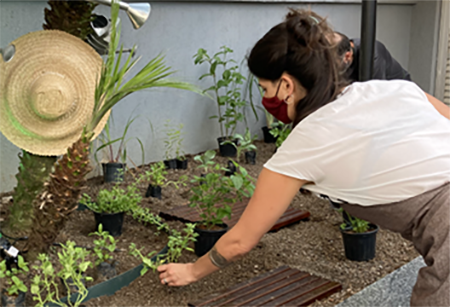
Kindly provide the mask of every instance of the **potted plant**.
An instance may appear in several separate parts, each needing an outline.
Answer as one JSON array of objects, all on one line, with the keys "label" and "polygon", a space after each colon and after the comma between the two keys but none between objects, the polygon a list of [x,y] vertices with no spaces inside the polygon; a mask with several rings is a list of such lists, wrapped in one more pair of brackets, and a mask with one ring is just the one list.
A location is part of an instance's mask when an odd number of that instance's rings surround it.
[{"label": "potted plant", "polygon": [[184,126],[183,124],[179,124],[177,128],[170,125],[170,120],[166,120],[165,129],[166,138],[164,142],[165,146],[165,155],[166,159],[164,162],[167,168],[172,169],[187,169],[187,161],[181,148],[181,144],[183,140],[183,134],[182,130]]},{"label": "potted plant", "polygon": [[24,273],[29,272],[28,265],[24,260],[22,256],[18,255],[17,259],[18,259],[16,268],[12,267],[9,270],[7,265],[6,260],[0,261],[0,278],[3,279],[2,286],[1,300],[2,306],[24,306],[26,294],[28,290],[23,281],[26,277]]},{"label": "potted plant", "polygon": [[[369,222],[347,214],[350,225],[346,222],[342,223],[340,227],[343,239],[346,258],[355,261],[367,261],[375,257],[376,235],[378,231],[378,226],[370,223]],[[341,207],[340,211],[345,212]]]},{"label": "potted plant", "polygon": [[266,121],[266,126],[262,127],[264,142],[267,143],[276,143],[277,139],[271,132],[273,128],[273,125],[275,120],[273,116],[266,110],[264,109]]},{"label": "potted plant", "polygon": [[117,263],[111,254],[116,250],[116,242],[113,236],[110,235],[107,231],[103,231],[103,225],[99,224],[97,232],[91,233],[90,232],[89,236],[95,236],[98,238],[93,241],[94,245],[93,251],[96,257],[95,264],[96,268],[100,275],[107,279],[112,278],[117,275],[116,267]]},{"label": "potted plant", "polygon": [[238,140],[237,144],[235,143],[231,143],[236,147],[237,153],[237,162],[240,163],[241,161],[241,157],[242,153],[245,153],[245,157],[246,163],[254,165],[256,162],[256,153],[257,147],[252,143],[257,139],[257,135],[251,136],[250,130],[247,128],[245,133],[244,135],[238,134],[234,134],[234,138]]},{"label": "potted plant", "polygon": [[[209,118],[217,118],[219,125],[221,135],[218,139],[220,154],[225,157],[234,157],[236,154],[236,150],[232,145],[223,143],[226,141],[233,141],[232,137],[236,129],[237,123],[244,120],[244,116],[240,110],[246,105],[246,101],[242,99],[240,86],[242,85],[245,78],[239,71],[235,61],[226,57],[234,51],[226,46],[222,46],[218,52],[211,56],[208,53],[205,49],[200,48],[194,56],[194,64],[199,65],[205,63],[209,63],[209,72],[201,76],[199,80],[209,77],[212,78],[213,85],[205,90],[204,93],[213,92],[211,98],[216,102],[218,110],[218,114]],[[219,74],[219,67],[222,72]]]},{"label": "potted plant", "polygon": [[101,223],[104,229],[113,236],[120,236],[122,232],[123,219],[125,213],[131,210],[138,205],[142,198],[139,193],[136,185],[132,184],[125,189],[120,188],[117,184],[111,190],[105,189],[100,190],[96,198],[95,202],[91,200],[91,197],[85,193],[81,199],[80,203],[88,207],[94,213],[96,224],[96,230]]},{"label": "potted plant", "polygon": [[[89,293],[84,282],[93,280],[93,278],[85,275],[88,268],[92,266],[91,262],[87,260],[89,253],[86,249],[75,246],[75,242],[71,241],[67,241],[65,245],[61,244],[62,250],[58,255],[58,260],[61,266],[61,270],[57,272],[54,268],[48,255],[44,254],[39,254],[37,260],[41,263],[32,267],[38,272],[32,280],[31,289],[33,296],[33,300],[37,301],[36,306],[41,307],[48,306],[49,304],[60,306],[80,306]],[[60,292],[58,288],[57,277],[61,280],[67,293],[67,300],[60,297]]]},{"label": "potted plant", "polygon": [[178,181],[171,181],[167,180],[165,176],[167,175],[166,167],[163,162],[159,162],[151,165],[150,167],[150,171],[147,171],[138,178],[137,183],[144,181],[150,181],[146,192],[145,197],[152,197],[156,198],[161,199],[162,188],[170,184],[174,184],[177,189],[179,184],[184,185],[187,177],[185,176],[180,176]]},{"label": "potted plant", "polygon": [[227,177],[222,174],[223,169],[217,162],[212,165],[208,166],[208,173],[204,176],[194,176],[193,183],[197,183],[192,189],[192,195],[189,200],[191,206],[197,210],[201,218],[201,222],[198,223],[195,230],[199,235],[195,244],[195,252],[197,256],[201,256],[210,250],[215,243],[228,229],[227,225],[222,220],[227,217],[230,218],[233,204],[245,197],[250,197],[253,193],[254,187],[252,178],[248,175],[247,171],[236,163],[238,170],[234,175]]},{"label": "potted plant", "polygon": [[278,148],[279,148],[289,135],[291,133],[292,129],[292,128],[291,124],[285,124],[281,122],[277,122],[273,124],[272,123],[272,127],[270,131],[270,134],[276,138],[275,144],[277,149]]},{"label": "potted plant", "polygon": [[[111,116],[108,121],[98,139],[102,144],[95,150],[95,159],[98,163],[97,153],[103,149],[107,156],[107,162],[102,163],[103,174],[105,183],[114,182],[119,182],[123,181],[124,173],[126,169],[127,152],[126,147],[127,142],[132,139],[136,139],[140,146],[142,157],[142,164],[144,163],[145,159],[144,149],[143,144],[140,139],[136,137],[134,138],[126,138],[129,127],[137,118],[138,116],[128,119],[122,134],[119,138],[112,139],[110,130],[113,122],[113,117]],[[118,146],[115,154],[113,146],[116,142]]]}]

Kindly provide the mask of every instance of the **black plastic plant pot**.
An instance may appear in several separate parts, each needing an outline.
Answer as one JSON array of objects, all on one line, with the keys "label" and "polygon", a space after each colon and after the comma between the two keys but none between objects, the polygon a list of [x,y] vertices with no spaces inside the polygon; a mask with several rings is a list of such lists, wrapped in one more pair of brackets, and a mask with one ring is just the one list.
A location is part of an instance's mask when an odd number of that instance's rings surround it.
[{"label": "black plastic plant pot", "polygon": [[256,163],[256,152],[254,151],[247,151],[246,153],[245,151],[245,155],[246,163],[248,164],[255,165]]},{"label": "black plastic plant pot", "polygon": [[196,227],[195,232],[200,235],[196,238],[197,240],[194,247],[195,254],[200,257],[207,253],[215,244],[220,238],[223,235],[228,231],[228,226],[225,224],[216,225],[218,229],[214,229],[210,230]]},{"label": "black plastic plant pot", "polygon": [[353,232],[350,227],[345,230],[341,229],[344,245],[346,258],[353,261],[367,261],[372,259],[375,257],[376,243],[376,235],[379,229],[377,225],[370,224],[369,232],[361,233],[357,233]]},{"label": "black plastic plant pot", "polygon": [[23,292],[19,291],[19,294],[16,296],[9,296],[5,290],[3,288],[1,296],[1,306],[22,307],[24,306],[25,302],[26,292]]},{"label": "black plastic plant pot", "polygon": [[262,126],[264,141],[266,143],[274,143],[276,142],[276,138],[270,133],[271,128],[270,130],[267,126],[263,127]]},{"label": "black plastic plant pot", "polygon": [[177,160],[175,159],[171,159],[169,160],[165,160],[164,163],[166,167],[166,169],[177,169]]},{"label": "black plastic plant pot", "polygon": [[102,163],[103,170],[104,180],[105,183],[116,182],[122,182],[124,178],[124,174],[126,166],[126,163]]},{"label": "black plastic plant pot", "polygon": [[161,191],[162,191],[161,187],[159,186],[154,186],[150,184],[149,185],[146,192],[145,197],[152,197],[156,198],[161,199],[162,195]]},{"label": "black plastic plant pot", "polygon": [[235,174],[236,170],[236,166],[234,165],[233,161],[229,160],[227,163],[227,169],[230,170],[225,172],[225,176],[230,176],[234,174]]},{"label": "black plastic plant pot", "polygon": [[122,233],[122,228],[124,217],[124,212],[117,213],[111,214],[105,213],[101,213],[93,212],[95,217],[96,225],[96,229],[98,229],[99,224],[103,224],[103,230],[109,232],[113,237],[120,236]]},{"label": "black plastic plant pot", "polygon": [[188,160],[186,159],[182,159],[184,160],[177,159],[176,161],[177,165],[177,169],[187,169],[188,165]]},{"label": "black plastic plant pot", "polygon": [[[221,144],[227,140],[227,138],[225,137],[221,137],[217,139],[219,146],[219,151],[221,156],[224,157],[236,157],[237,153],[237,151],[235,147],[231,144]],[[236,140],[232,141],[236,143]]]}]

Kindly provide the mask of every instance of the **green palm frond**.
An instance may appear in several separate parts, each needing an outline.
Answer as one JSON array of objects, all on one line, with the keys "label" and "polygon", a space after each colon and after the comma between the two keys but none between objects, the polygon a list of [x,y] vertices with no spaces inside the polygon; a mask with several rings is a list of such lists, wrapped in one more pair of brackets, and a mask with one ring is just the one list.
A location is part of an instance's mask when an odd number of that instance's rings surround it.
[{"label": "green palm frond", "polygon": [[112,25],[110,45],[107,59],[103,66],[100,78],[96,88],[95,97],[95,105],[92,119],[87,128],[87,131],[92,131],[113,106],[117,104],[120,100],[133,93],[144,89],[148,89],[156,87],[163,87],[174,88],[193,91],[200,94],[203,92],[195,86],[188,83],[175,80],[168,79],[174,72],[164,61],[164,56],[160,54],[151,60],[137,73],[127,81],[125,82],[125,78],[140,59],[140,57],[134,60],[131,59],[135,51],[135,46],[122,66],[121,64],[123,53],[123,46],[121,46],[116,59],[116,50],[118,49],[120,32],[120,25],[116,28],[119,9],[118,1],[114,0],[111,9],[111,21]]}]

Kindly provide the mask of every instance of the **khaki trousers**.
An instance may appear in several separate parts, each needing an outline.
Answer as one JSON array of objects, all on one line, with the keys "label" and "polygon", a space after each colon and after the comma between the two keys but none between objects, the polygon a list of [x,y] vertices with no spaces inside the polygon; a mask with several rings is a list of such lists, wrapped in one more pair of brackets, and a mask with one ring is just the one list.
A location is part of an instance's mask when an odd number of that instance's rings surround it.
[{"label": "khaki trousers", "polygon": [[450,306],[450,286],[449,282],[450,260],[450,182],[442,186],[406,200],[394,203],[370,206],[363,206],[352,204],[341,204],[342,208],[352,215],[378,225],[383,228],[399,233],[405,238],[413,242],[414,246],[422,256],[427,266],[420,269],[411,297],[411,306]]}]

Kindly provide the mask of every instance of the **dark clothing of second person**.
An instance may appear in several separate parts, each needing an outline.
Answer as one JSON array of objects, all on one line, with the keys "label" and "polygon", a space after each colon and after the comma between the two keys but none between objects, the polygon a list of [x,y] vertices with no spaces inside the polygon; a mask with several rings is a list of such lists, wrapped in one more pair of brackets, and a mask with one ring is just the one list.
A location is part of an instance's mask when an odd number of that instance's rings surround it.
[{"label": "dark clothing of second person", "polygon": [[[380,42],[375,40],[373,70],[371,79],[386,80],[391,80],[398,79],[407,80],[411,81],[411,77],[409,73],[393,58],[385,46]],[[346,75],[350,82],[360,81],[359,76],[359,68],[360,46],[360,39],[350,39],[354,43],[353,56],[353,60],[351,65],[347,70]]]}]

